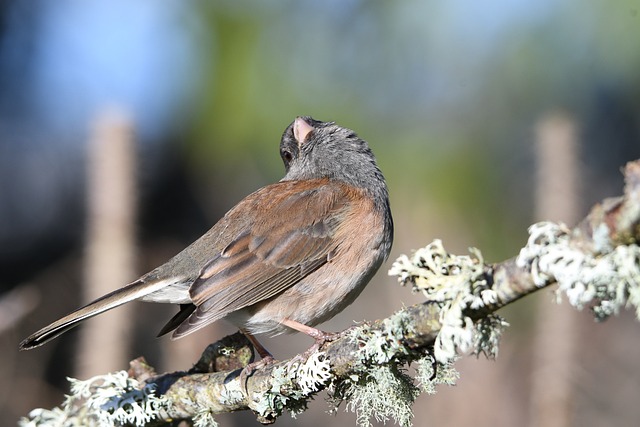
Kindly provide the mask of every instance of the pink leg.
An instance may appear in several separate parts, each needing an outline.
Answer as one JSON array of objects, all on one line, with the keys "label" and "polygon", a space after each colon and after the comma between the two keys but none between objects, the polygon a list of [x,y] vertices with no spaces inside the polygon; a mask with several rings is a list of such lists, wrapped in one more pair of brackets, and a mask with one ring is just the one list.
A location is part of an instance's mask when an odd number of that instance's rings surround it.
[{"label": "pink leg", "polygon": [[297,355],[290,360],[289,365],[290,367],[297,363],[303,363],[309,358],[311,354],[320,349],[327,341],[331,341],[335,339],[339,336],[339,333],[333,333],[322,331],[320,330],[290,319],[285,318],[279,322],[286,326],[303,333],[315,339],[315,342],[312,346],[302,353]]},{"label": "pink leg", "polygon": [[240,374],[239,379],[244,392],[248,395],[247,383],[248,377],[252,375],[255,370],[276,362],[274,358],[268,350],[250,333],[244,329],[240,329],[240,332],[243,333],[252,344],[260,356],[260,360],[250,363],[244,367]]},{"label": "pink leg", "polygon": [[269,351],[250,333],[244,329],[240,329],[240,332],[247,337],[247,338],[252,344],[262,359],[273,359],[273,357]]},{"label": "pink leg", "polygon": [[284,318],[286,319],[282,319],[280,323],[291,328],[310,336],[316,339],[324,337],[327,333],[315,328],[306,325],[290,319]]},{"label": "pink leg", "polygon": [[321,346],[323,344],[327,341],[330,341],[336,338],[340,334],[322,331],[318,329],[309,326],[290,319],[284,318],[280,323],[291,328],[303,333],[315,339],[317,347]]}]

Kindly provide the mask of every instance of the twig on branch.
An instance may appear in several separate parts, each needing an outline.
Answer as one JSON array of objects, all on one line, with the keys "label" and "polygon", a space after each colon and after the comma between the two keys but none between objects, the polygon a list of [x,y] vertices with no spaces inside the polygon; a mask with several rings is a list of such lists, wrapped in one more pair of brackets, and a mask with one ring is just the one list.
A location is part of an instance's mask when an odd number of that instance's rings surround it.
[{"label": "twig on branch", "polygon": [[[517,257],[495,264],[485,264],[478,250],[472,249],[470,256],[457,256],[447,253],[439,240],[396,261],[389,272],[427,296],[427,302],[403,309],[384,319],[351,328],[315,352],[306,360],[293,359],[269,365],[256,371],[241,384],[238,370],[252,357],[251,345],[238,336],[232,336],[209,347],[192,371],[157,375],[141,361],[134,361],[129,374],[115,381],[110,376],[74,383],[74,392],[63,406],[66,417],[81,414],[91,420],[108,420],[113,423],[159,424],[182,419],[192,419],[197,426],[213,423],[212,414],[250,409],[263,424],[273,422],[285,409],[295,414],[304,410],[309,399],[324,389],[337,404],[346,399],[347,407],[356,411],[360,425],[367,425],[371,416],[381,419],[394,418],[401,425],[411,425],[410,405],[420,391],[402,369],[406,364],[417,361],[418,379],[423,391],[432,392],[434,384],[454,382],[456,375],[449,365],[458,355],[473,351],[495,356],[499,335],[506,322],[494,314],[496,310],[555,282],[573,306],[592,306],[597,319],[604,319],[626,305],[640,307],[640,250],[636,244],[640,238],[640,160],[628,164],[625,169],[626,186],[624,196],[606,200],[594,207],[588,217],[572,230],[561,224],[542,223],[531,226],[529,241]],[[53,411],[37,410],[22,425],[35,424]],[[101,381],[107,381],[110,389],[119,391],[106,400],[107,393],[98,386]],[[108,410],[87,413],[86,407],[96,407]],[[201,372],[218,369],[222,372]]]}]

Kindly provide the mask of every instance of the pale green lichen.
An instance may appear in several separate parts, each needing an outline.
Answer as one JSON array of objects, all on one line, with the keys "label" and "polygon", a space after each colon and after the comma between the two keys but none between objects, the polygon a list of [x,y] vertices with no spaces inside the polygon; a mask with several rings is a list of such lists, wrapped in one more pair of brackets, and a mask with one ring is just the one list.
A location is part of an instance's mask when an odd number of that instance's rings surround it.
[{"label": "pale green lichen", "polygon": [[397,364],[392,363],[379,366],[372,366],[350,381],[345,381],[341,383],[334,389],[331,397],[334,402],[347,401],[346,409],[355,413],[357,424],[361,427],[370,427],[372,419],[386,423],[389,419],[393,420],[403,427],[411,426],[413,417],[411,406],[419,394],[419,390],[414,384],[412,378],[399,368]]},{"label": "pale green lichen", "polygon": [[156,396],[154,388],[149,385],[142,386],[136,379],[129,377],[126,371],[121,371],[110,374],[97,376],[84,381],[68,378],[71,385],[71,394],[67,396],[61,407],[52,410],[38,409],[31,411],[29,419],[23,418],[20,422],[20,426],[75,426],[79,425],[96,426],[115,426],[124,425],[143,426],[157,417],[158,411],[169,408],[169,403],[162,396]]},{"label": "pale green lichen", "polygon": [[613,246],[610,237],[610,230],[606,223],[601,223],[593,230],[592,237],[594,244],[595,250],[600,253],[610,252],[613,248]]},{"label": "pale green lichen", "polygon": [[342,401],[347,401],[347,409],[357,414],[357,422],[359,426],[369,426],[371,418],[382,422],[392,419],[402,426],[411,425],[412,414],[411,407],[419,391],[409,376],[399,367],[402,359],[410,353],[403,343],[405,335],[414,331],[409,313],[399,312],[382,321],[375,329],[369,325],[363,325],[348,332],[350,340],[358,344],[358,350],[354,351],[355,364],[352,368],[354,373],[345,379],[334,381],[329,385],[329,400],[334,412]]},{"label": "pale green lichen", "polygon": [[490,359],[495,359],[498,355],[499,345],[502,334],[509,325],[501,316],[492,313],[478,320],[475,325],[474,342],[474,353],[477,355],[483,354]]},{"label": "pale green lichen", "polygon": [[192,408],[194,414],[192,418],[194,427],[217,427],[217,423],[214,418],[214,414],[212,413],[211,409],[206,401],[210,396],[197,396],[202,398],[202,402],[198,400],[193,400],[190,396],[185,396],[179,399],[183,405],[188,408]]},{"label": "pale green lichen", "polygon": [[224,384],[221,391],[219,400],[222,406],[233,405],[243,400],[244,398],[244,393],[242,389],[240,381],[230,381]]},{"label": "pale green lichen", "polygon": [[[466,309],[476,309],[495,304],[498,298],[496,292],[490,288],[486,279],[484,262],[480,252],[474,248],[470,248],[471,255],[458,256],[448,253],[444,248],[440,240],[435,240],[430,245],[416,251],[411,257],[404,255],[398,258],[388,273],[397,276],[402,285],[411,284],[413,292],[422,292],[430,302],[439,304],[441,329],[435,341],[434,354],[437,361],[443,363],[451,361],[458,355],[471,351],[479,343],[486,344],[488,340],[480,340],[475,337],[477,331],[471,318],[464,315]],[[489,348],[484,348],[479,351],[486,352]],[[500,334],[495,332],[494,337]]]},{"label": "pale green lichen", "polygon": [[299,365],[295,371],[296,378],[301,391],[305,395],[309,395],[314,392],[318,391],[320,387],[325,385],[331,378],[331,367],[325,353],[320,352],[312,354],[305,362]]},{"label": "pale green lichen", "polygon": [[[532,225],[529,230],[530,235],[527,245],[521,250],[517,260],[517,266],[530,269],[534,282],[538,286],[544,286],[555,281],[558,285],[557,296],[559,302],[563,293],[571,305],[579,309],[587,306],[591,306],[597,320],[603,320],[617,313],[625,306],[633,306],[636,311],[636,315],[640,320],[640,247],[634,244],[617,246],[613,248],[601,242],[598,247],[608,252],[594,254],[586,253],[580,248],[572,246],[570,231],[565,225],[548,222],[544,222]],[[601,237],[600,241],[608,240]]]},{"label": "pale green lichen", "polygon": [[330,361],[324,352],[318,352],[310,355],[305,361],[295,360],[291,363],[277,367],[272,371],[270,388],[265,392],[256,393],[252,396],[254,403],[254,409],[261,417],[274,419],[282,414],[285,408],[294,416],[305,411],[307,407],[307,398],[328,384],[331,380]]},{"label": "pale green lichen", "polygon": [[[330,388],[330,401],[337,407],[341,401],[347,400],[347,409],[357,414],[357,422],[359,426],[370,426],[372,419],[385,422],[391,418],[402,426],[410,426],[413,417],[411,407],[420,390],[401,367],[411,353],[405,344],[405,336],[415,332],[410,316],[406,311],[401,311],[384,320],[375,329],[366,324],[349,332],[351,340],[359,345],[355,353],[356,363],[353,367],[354,374],[339,382],[334,382]],[[418,381],[428,392],[434,393],[436,384],[452,384],[458,376],[451,365],[436,363],[439,368],[433,377],[432,362],[428,363],[431,373],[422,368],[426,359],[433,361],[432,355],[419,360],[417,367]]]},{"label": "pale green lichen", "polygon": [[432,355],[428,355],[416,361],[416,379],[421,389],[428,394],[435,394],[437,385],[442,384],[451,386],[455,385],[459,377],[459,372],[453,367],[453,362],[444,364],[438,363]]},{"label": "pale green lichen", "polygon": [[[64,408],[56,407],[50,410],[39,408],[33,410],[29,412],[28,418],[23,417],[17,424],[22,427],[52,426],[69,427],[81,425],[75,419],[82,419],[82,418],[69,414]],[[97,426],[96,422],[88,418],[86,425],[91,427],[93,426]]]},{"label": "pale green lichen", "polygon": [[207,410],[204,410],[197,413],[192,419],[194,427],[217,427],[218,425],[211,411]]},{"label": "pale green lichen", "polygon": [[381,328],[373,328],[369,325],[364,325],[350,331],[350,339],[354,342],[358,343],[359,349],[355,355],[358,359],[358,362],[363,365],[373,363],[377,365],[387,363],[396,359],[400,356],[408,354],[408,349],[404,346],[403,341],[405,334],[413,332],[413,328],[410,315],[405,312],[398,312],[387,318],[382,321]]}]

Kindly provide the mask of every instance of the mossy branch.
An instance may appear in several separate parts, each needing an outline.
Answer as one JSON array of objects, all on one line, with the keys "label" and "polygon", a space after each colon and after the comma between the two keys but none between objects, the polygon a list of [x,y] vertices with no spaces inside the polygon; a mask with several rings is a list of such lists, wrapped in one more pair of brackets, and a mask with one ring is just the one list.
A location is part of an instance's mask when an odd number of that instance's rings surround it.
[{"label": "mossy branch", "polygon": [[351,328],[315,352],[260,368],[246,378],[238,375],[241,369],[254,356],[250,345],[239,333],[209,346],[191,371],[158,375],[141,360],[134,361],[128,373],[117,373],[81,382],[73,380],[72,394],[61,408],[33,411],[22,425],[40,425],[51,419],[82,420],[83,424],[114,424],[159,425],[185,419],[193,420],[195,425],[212,425],[214,414],[251,409],[262,423],[271,423],[286,410],[294,414],[303,411],[312,396],[325,389],[336,405],[343,401],[358,414],[358,424],[367,425],[371,417],[382,419],[392,418],[402,425],[411,425],[411,404],[420,390],[403,370],[408,363],[417,362],[419,384],[425,392],[433,392],[434,384],[455,382],[456,374],[449,364],[459,355],[472,351],[493,356],[497,353],[497,342],[506,322],[494,314],[496,310],[540,289],[558,283],[558,296],[564,293],[571,304],[579,308],[590,306],[599,321],[627,306],[633,306],[640,318],[640,250],[637,243],[640,239],[640,160],[628,164],[625,169],[626,186],[623,196],[598,203],[577,227],[570,229],[561,224],[541,223],[531,226],[529,242],[516,257],[496,264],[486,264],[477,250],[472,249],[470,256],[456,256],[446,252],[438,240],[411,255],[400,257],[389,272],[427,296],[427,302],[403,309],[384,319]]}]

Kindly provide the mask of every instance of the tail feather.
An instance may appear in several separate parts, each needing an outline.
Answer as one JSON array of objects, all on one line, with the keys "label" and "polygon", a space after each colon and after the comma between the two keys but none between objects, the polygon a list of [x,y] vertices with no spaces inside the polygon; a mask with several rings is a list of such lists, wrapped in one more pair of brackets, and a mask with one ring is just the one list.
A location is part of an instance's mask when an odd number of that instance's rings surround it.
[{"label": "tail feather", "polygon": [[174,330],[179,327],[182,322],[184,321],[195,311],[196,307],[194,304],[180,304],[180,310],[173,318],[169,320],[157,335],[159,337],[164,335]]},{"label": "tail feather", "polygon": [[130,284],[105,295],[83,307],[58,320],[36,332],[21,342],[19,346],[20,350],[28,350],[42,345],[76,326],[80,322],[126,303],[143,297],[159,290],[167,285],[166,281],[154,282],[144,282],[140,279]]}]

